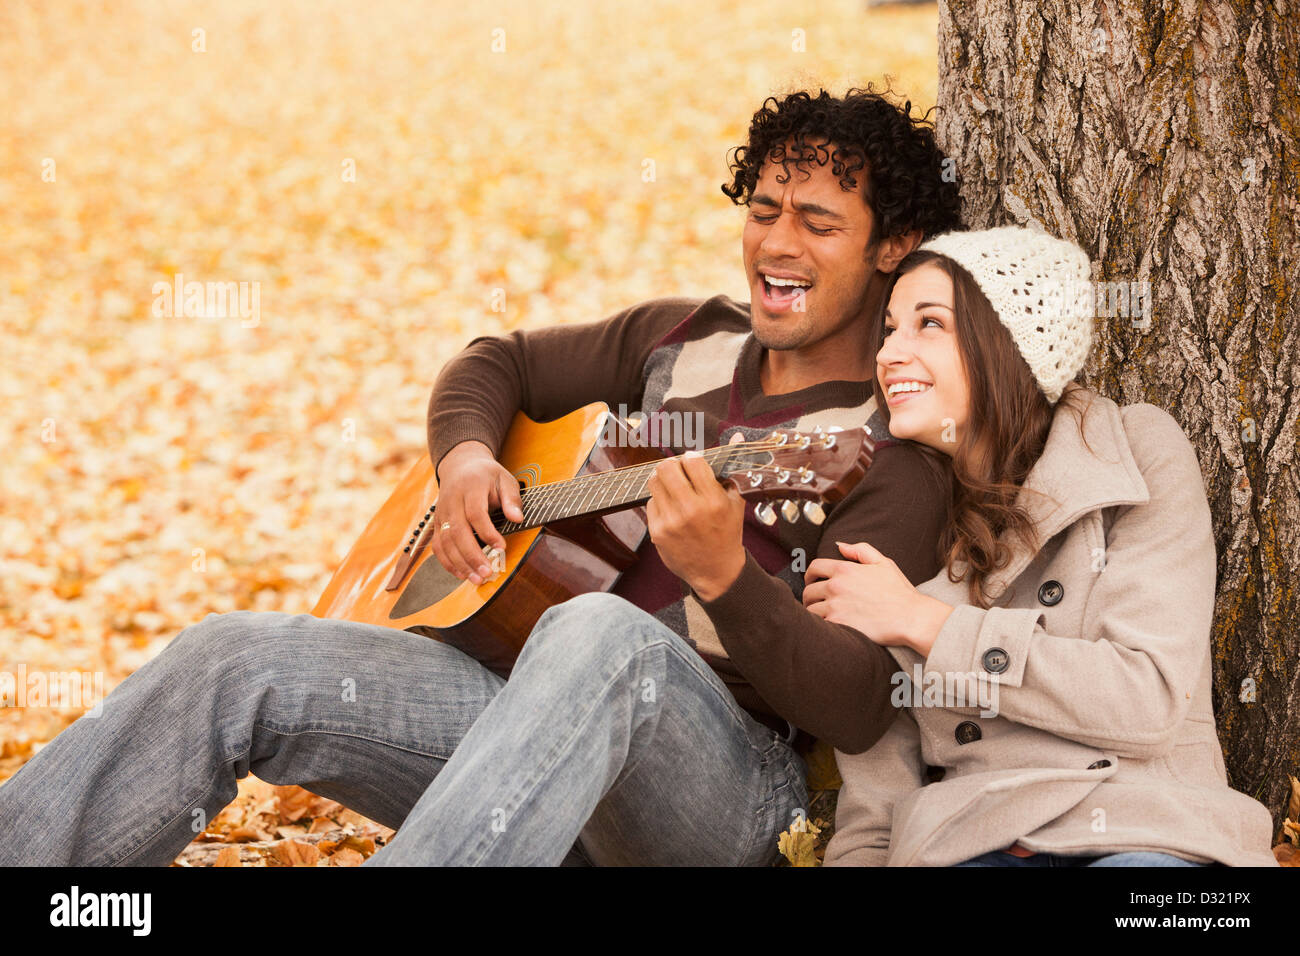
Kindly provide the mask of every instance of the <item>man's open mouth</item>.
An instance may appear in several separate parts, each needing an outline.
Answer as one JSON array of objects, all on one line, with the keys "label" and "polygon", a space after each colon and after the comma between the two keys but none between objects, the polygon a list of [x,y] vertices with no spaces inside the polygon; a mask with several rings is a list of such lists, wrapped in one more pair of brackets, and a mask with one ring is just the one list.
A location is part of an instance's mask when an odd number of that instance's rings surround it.
[{"label": "man's open mouth", "polygon": [[792,301],[805,295],[812,286],[811,282],[802,278],[776,276],[760,273],[760,277],[763,281],[764,293],[770,299],[777,302]]}]

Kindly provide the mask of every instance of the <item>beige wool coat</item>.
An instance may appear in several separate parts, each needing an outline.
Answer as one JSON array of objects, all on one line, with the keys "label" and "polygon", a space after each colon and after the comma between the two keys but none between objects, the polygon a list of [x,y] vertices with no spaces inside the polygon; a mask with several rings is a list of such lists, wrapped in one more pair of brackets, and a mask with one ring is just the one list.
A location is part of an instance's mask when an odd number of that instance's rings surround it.
[{"label": "beige wool coat", "polygon": [[[1085,448],[1074,413],[1058,406],[1045,447],[1023,487],[1051,496],[1048,501],[1022,489],[1019,501],[1034,520],[1044,545],[1036,554],[1018,547],[1010,564],[990,582],[991,609],[970,605],[965,583],[952,584],[944,571],[918,589],[955,606],[926,659],[905,646],[890,649],[908,681],[895,688],[900,713],[885,735],[864,754],[835,753],[843,782],[826,865],[950,865],[1018,842],[1031,851],[1088,856],[1139,850],[1165,852],[1193,861],[1272,866],[1271,816],[1261,803],[1229,787],[1212,711],[1210,642],[1216,559],[1208,505],[1195,452],[1173,417],[1153,405],[1120,406],[1088,390],[1079,392],[1091,401],[1084,423]],[[944,769],[942,780],[924,785],[927,765]]]}]

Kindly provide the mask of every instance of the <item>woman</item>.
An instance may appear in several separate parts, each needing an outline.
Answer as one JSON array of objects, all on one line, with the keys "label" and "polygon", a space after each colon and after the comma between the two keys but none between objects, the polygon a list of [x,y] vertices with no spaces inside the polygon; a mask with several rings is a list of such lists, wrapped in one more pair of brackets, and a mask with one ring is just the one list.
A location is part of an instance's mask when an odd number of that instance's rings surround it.
[{"label": "woman", "polygon": [[1208,506],[1195,453],[1171,415],[1149,404],[1120,406],[1071,382],[1086,361],[1093,311],[1088,257],[1076,246],[1029,229],[1011,227],[938,236],[900,263],[877,331],[877,395],[893,436],[922,443],[951,459],[955,492],[940,547],[946,570],[916,588],[868,543],[839,545],[846,561],[820,559],[809,565],[803,601],[813,613],[853,627],[890,650],[899,666],[896,700],[904,708],[879,743],[861,755],[835,754],[844,782],[826,863],[910,865],[1272,865],[1270,814],[1260,803],[1228,787],[1211,705],[1210,633],[1215,583],[1215,554]]}]

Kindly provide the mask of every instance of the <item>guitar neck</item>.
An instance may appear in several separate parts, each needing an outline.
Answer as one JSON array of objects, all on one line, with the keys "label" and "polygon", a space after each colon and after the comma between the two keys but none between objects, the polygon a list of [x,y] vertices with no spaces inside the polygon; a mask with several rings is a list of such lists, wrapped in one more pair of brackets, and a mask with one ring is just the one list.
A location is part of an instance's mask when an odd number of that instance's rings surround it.
[{"label": "guitar neck", "polygon": [[[810,433],[777,429],[764,438],[714,447],[698,453],[719,480],[731,479],[745,498],[784,498],[778,514],[790,523],[802,516],[817,525],[826,517],[820,503],[839,501],[859,481],[869,467],[874,444],[864,426],[846,431],[833,425],[824,432],[820,426]],[[526,487],[520,493],[523,516],[519,522],[509,520],[498,510],[489,513],[490,521],[503,536],[583,517],[634,507],[650,499],[648,485],[658,466],[671,459],[663,459]],[[430,505],[405,541],[384,590],[395,591],[428,550],[431,534],[441,526],[436,503]],[[764,501],[755,507],[755,517],[769,526],[779,518],[771,502]],[[802,509],[794,499],[803,499]]]},{"label": "guitar neck", "polygon": [[[523,522],[509,521],[499,510],[489,513],[494,525],[503,535],[567,519],[633,507],[643,503],[651,497],[646,487],[659,462],[650,462],[605,472],[578,476],[568,480],[529,487],[521,492]],[[768,457],[766,453],[740,443],[707,449],[700,454],[719,479],[731,472],[749,467],[761,467]]]}]

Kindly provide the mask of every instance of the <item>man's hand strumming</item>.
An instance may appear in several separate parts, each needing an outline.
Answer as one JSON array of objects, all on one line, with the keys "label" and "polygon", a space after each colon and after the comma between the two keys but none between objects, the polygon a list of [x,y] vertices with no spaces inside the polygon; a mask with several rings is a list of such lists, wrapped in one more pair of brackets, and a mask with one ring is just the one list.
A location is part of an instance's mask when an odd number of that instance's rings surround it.
[{"label": "man's hand strumming", "polygon": [[509,521],[523,521],[522,503],[516,479],[494,459],[490,449],[481,442],[467,441],[458,444],[442,458],[437,467],[439,493],[434,520],[437,526],[432,539],[433,551],[442,565],[458,578],[470,580],[476,587],[488,578],[491,572],[475,533],[483,543],[499,549],[505,549],[505,540],[489,519],[489,509],[499,508]]}]

